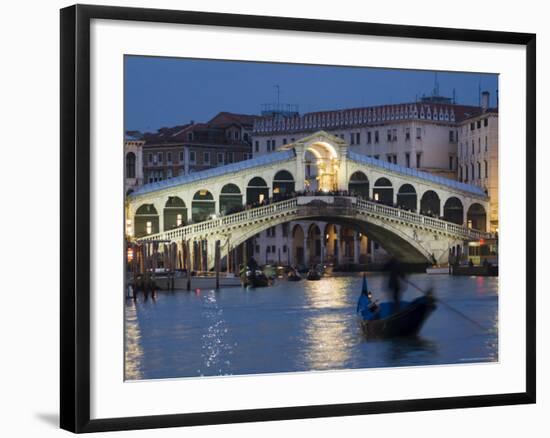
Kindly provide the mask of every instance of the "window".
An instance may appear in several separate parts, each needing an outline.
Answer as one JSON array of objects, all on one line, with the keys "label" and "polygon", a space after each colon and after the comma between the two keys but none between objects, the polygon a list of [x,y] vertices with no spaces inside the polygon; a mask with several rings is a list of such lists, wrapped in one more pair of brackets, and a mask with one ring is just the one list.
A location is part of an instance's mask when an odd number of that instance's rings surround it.
[{"label": "window", "polygon": [[126,156],[126,177],[129,178],[135,178],[136,170],[136,157],[134,153],[133,152],[129,152]]},{"label": "window", "polygon": [[397,141],[397,129],[393,129],[392,132],[392,141]]},{"label": "window", "polygon": [[289,223],[283,223],[282,226],[282,233],[283,237],[288,237],[289,227]]},{"label": "window", "polygon": [[283,245],[283,253],[286,253],[287,251],[287,245],[285,245],[287,244]]},{"label": "window", "polygon": [[295,142],[295,138],[291,138],[291,143],[294,143]]},{"label": "window", "polygon": [[477,123],[477,129],[480,129],[481,127],[481,120],[478,120]]},{"label": "window", "polygon": [[184,151],[180,151],[179,154],[179,162],[182,163],[184,162]]},{"label": "window", "polygon": [[234,161],[234,153],[232,152],[228,152],[227,155],[227,162],[229,163],[233,163]]},{"label": "window", "polygon": [[272,245],[272,253],[275,253],[276,252],[276,248],[275,245]]},{"label": "window", "polygon": [[203,160],[204,164],[210,164],[210,152],[204,152],[203,155]]},{"label": "window", "polygon": [[172,154],[171,152],[167,152],[167,161],[168,163],[172,163]]},{"label": "window", "polygon": [[421,167],[421,153],[417,153],[416,156],[416,167],[419,168]]},{"label": "window", "polygon": [[475,123],[472,122],[470,125],[470,128],[472,132],[475,128]]},{"label": "window", "polygon": [[484,127],[487,127],[488,125],[488,119],[486,119],[488,118],[484,119]]},{"label": "window", "polygon": [[475,153],[474,146],[475,148],[474,144],[474,140],[472,140],[471,151],[472,155],[473,154]]},{"label": "window", "polygon": [[416,128],[416,139],[421,139],[421,128]]},{"label": "window", "polygon": [[249,138],[248,133],[244,133],[243,136],[244,141],[248,142]]},{"label": "window", "polygon": [[488,161],[485,160],[484,162],[485,174],[485,178],[488,178]]},{"label": "window", "polygon": [[350,143],[351,145],[355,144],[355,133],[350,133]]},{"label": "window", "polygon": [[238,131],[234,131],[234,138],[235,140],[239,139],[239,133]]},{"label": "window", "polygon": [[224,154],[220,152],[218,152],[217,155],[217,164],[219,165],[223,165],[224,163]]},{"label": "window", "polygon": [[475,178],[475,172],[474,163],[471,163],[471,175],[473,181]]},{"label": "window", "polygon": [[148,156],[148,159],[149,163],[153,163],[153,155],[151,152]]},{"label": "window", "polygon": [[259,142],[257,139],[255,142],[255,152],[259,152]]},{"label": "window", "polygon": [[481,152],[481,138],[478,138],[478,153]]},{"label": "window", "polygon": [[375,143],[379,143],[379,132],[377,129],[375,132]]},{"label": "window", "polygon": [[195,164],[196,160],[196,152],[194,151],[190,151],[189,154],[189,160],[191,164]]},{"label": "window", "polygon": [[467,182],[468,182],[468,167],[466,164],[465,169],[465,177],[464,181]]},{"label": "window", "polygon": [[461,165],[459,168],[459,181],[463,181],[463,169]]},{"label": "window", "polygon": [[393,163],[396,164],[397,164],[397,155],[393,155]]},{"label": "window", "polygon": [[260,246],[258,245],[255,246],[255,251],[256,253],[260,253]]},{"label": "window", "polygon": [[390,142],[392,141],[392,136],[391,131],[389,128],[387,131],[387,141]]},{"label": "window", "polygon": [[408,153],[405,153],[406,163],[406,167],[410,167],[410,153],[406,152]]},{"label": "window", "polygon": [[360,144],[360,132],[357,132],[356,135],[356,144]]},{"label": "window", "polygon": [[489,151],[488,150],[488,138],[489,137],[485,136],[485,152]]},{"label": "window", "polygon": [[244,153],[243,155],[243,159],[246,160],[248,160],[252,158],[252,154],[250,153]]},{"label": "window", "polygon": [[452,170],[453,170],[453,161],[454,161],[452,156],[450,156],[449,159],[449,169]]},{"label": "window", "polygon": [[478,178],[481,178],[481,163],[479,162],[477,163],[478,171]]},{"label": "window", "polygon": [[162,152],[158,152],[157,155],[157,159],[159,163],[162,163],[163,161],[163,154]]},{"label": "window", "polygon": [[192,141],[193,139],[193,134],[191,131],[190,134],[189,132],[187,136],[188,140],[188,141]]},{"label": "window", "polygon": [[410,140],[410,128],[406,128],[405,131],[405,140],[408,141]]},{"label": "window", "polygon": [[372,141],[370,140],[372,140],[371,131],[368,131],[367,134],[367,144],[371,144]]},{"label": "window", "polygon": [[450,131],[449,132],[449,142],[452,143],[454,142],[454,131],[452,130]]},{"label": "window", "polygon": [[283,138],[283,145],[287,144],[287,139],[285,138]]}]

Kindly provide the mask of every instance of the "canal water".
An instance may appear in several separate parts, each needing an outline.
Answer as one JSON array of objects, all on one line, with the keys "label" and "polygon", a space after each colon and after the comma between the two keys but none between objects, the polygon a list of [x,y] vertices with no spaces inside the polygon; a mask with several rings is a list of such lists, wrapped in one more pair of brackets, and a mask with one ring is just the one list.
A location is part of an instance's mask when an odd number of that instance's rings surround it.
[{"label": "canal water", "polygon": [[[456,277],[440,275],[413,274],[408,279],[422,288],[434,287],[438,298],[483,326],[483,330],[442,303],[426,322],[418,337],[411,339],[382,340],[374,341],[365,339],[356,320],[356,304],[361,288],[361,276],[324,278],[320,281],[290,282],[278,279],[272,287],[255,289],[227,288],[218,290],[159,292],[155,299],[126,300],[126,344],[125,375],[128,380],[306,371],[485,362],[498,361],[498,277]],[[376,299],[386,300],[387,278],[382,274],[369,274],[368,281]],[[409,300],[421,294],[409,285],[402,299]]]}]

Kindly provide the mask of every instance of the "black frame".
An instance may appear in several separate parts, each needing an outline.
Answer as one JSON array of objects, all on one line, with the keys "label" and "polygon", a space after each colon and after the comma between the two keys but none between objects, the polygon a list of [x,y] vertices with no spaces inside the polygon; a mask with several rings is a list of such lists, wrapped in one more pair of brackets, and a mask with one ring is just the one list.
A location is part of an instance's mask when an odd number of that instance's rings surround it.
[{"label": "black frame", "polygon": [[[356,415],[535,403],[536,399],[536,190],[536,34],[365,23],[292,18],[101,6],[75,5],[61,10],[61,63],[60,67],[61,111],[61,231],[61,274],[60,423],[61,428],[77,433],[166,427]],[[526,300],[526,392],[516,393],[375,402],[179,414],[122,418],[90,419],[90,257],[89,252],[90,226],[90,24],[91,19],[104,19],[301,31],[474,42],[502,43],[526,46],[526,137],[527,153]]]}]

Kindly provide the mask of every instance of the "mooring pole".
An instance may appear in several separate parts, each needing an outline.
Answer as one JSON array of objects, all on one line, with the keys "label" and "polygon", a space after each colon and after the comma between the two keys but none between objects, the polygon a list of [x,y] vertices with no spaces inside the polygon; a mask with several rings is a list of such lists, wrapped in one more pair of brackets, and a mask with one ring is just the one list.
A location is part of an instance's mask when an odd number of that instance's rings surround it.
[{"label": "mooring pole", "polygon": [[221,256],[220,240],[216,240],[215,243],[215,266],[216,284],[215,286],[216,290],[219,289],[220,266],[221,262],[220,258]]},{"label": "mooring pole", "polygon": [[185,245],[185,255],[187,267],[187,286],[186,288],[189,292],[191,289],[191,279],[192,267],[192,263],[190,255],[190,246],[191,242],[187,241]]}]

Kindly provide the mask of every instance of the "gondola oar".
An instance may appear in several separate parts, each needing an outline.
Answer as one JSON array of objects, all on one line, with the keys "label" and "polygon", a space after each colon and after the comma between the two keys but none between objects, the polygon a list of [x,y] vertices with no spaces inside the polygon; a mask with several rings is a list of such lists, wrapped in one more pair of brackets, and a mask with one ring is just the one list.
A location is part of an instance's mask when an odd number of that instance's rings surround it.
[{"label": "gondola oar", "polygon": [[[444,301],[439,298],[437,298],[437,302],[439,302],[443,304],[449,309],[470,322],[475,325],[479,328],[484,331],[488,330],[476,321],[472,319],[465,314]],[[427,295],[431,293],[430,291],[425,291],[415,284],[409,280],[405,279],[402,280],[404,281],[415,288],[421,292],[425,295]]]}]

